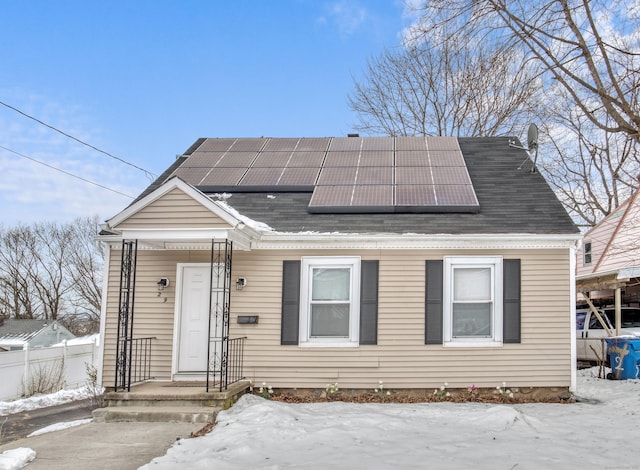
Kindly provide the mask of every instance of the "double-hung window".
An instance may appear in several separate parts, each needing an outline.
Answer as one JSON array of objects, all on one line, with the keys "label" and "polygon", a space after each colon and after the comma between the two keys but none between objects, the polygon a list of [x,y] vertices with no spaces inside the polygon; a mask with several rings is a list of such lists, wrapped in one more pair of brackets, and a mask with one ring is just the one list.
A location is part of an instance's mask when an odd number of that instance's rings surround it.
[{"label": "double-hung window", "polygon": [[502,257],[444,257],[444,275],[443,324],[444,344],[448,346],[496,346],[502,344],[503,333],[502,300],[503,288]]},{"label": "double-hung window", "polygon": [[303,257],[301,265],[300,340],[300,345],[315,346],[357,346],[359,341],[360,267],[360,257]]}]

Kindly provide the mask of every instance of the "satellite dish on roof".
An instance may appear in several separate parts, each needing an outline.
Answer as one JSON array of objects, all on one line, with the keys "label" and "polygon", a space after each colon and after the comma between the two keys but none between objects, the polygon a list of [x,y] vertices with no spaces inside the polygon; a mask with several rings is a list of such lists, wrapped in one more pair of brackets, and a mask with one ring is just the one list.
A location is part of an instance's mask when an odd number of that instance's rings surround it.
[{"label": "satellite dish on roof", "polygon": [[[533,159],[533,164],[530,172],[536,172],[536,166],[538,151],[538,129],[536,124],[531,123],[528,129],[527,138],[527,146],[526,148],[519,145],[516,145],[514,141],[509,141],[509,146],[512,147],[517,148],[528,151],[531,158],[531,152],[534,152]],[[520,170],[526,161],[526,158],[518,168]]]}]

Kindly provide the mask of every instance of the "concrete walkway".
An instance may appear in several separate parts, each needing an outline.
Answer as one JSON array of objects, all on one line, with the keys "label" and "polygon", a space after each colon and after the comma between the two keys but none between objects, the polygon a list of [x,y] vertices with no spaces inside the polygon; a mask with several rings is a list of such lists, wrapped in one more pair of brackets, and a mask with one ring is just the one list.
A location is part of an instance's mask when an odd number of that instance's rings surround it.
[{"label": "concrete walkway", "polygon": [[201,429],[204,424],[182,423],[133,422],[99,423],[93,422],[86,424],[37,436],[22,439],[0,446],[0,452],[21,447],[31,448],[37,453],[36,459],[24,468],[28,470],[97,470],[103,469],[134,470],[147,463],[154,458],[165,454],[167,449],[178,439],[188,438],[191,433]]}]

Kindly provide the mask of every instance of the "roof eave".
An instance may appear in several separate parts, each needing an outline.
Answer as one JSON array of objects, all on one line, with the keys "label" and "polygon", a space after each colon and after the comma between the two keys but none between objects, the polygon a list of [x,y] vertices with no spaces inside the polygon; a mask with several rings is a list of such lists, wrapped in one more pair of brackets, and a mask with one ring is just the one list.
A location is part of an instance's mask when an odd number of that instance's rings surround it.
[{"label": "roof eave", "polygon": [[251,249],[287,249],[324,248],[379,249],[383,248],[394,249],[532,249],[555,248],[576,248],[581,238],[581,234],[548,234],[544,235],[518,234],[468,234],[462,235],[440,234],[363,234],[341,233],[316,233],[312,232],[298,233],[287,233],[271,232],[262,234],[261,238],[251,243]]}]

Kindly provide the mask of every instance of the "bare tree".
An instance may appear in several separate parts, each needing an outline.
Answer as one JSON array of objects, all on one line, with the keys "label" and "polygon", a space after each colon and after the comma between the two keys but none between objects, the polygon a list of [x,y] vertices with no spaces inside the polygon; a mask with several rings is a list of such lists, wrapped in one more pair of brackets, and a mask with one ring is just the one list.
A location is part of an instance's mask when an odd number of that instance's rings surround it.
[{"label": "bare tree", "polygon": [[29,319],[37,318],[41,313],[30,273],[35,269],[35,261],[32,255],[32,251],[24,248],[34,244],[32,235],[28,228],[23,226],[19,226],[12,229],[0,231],[0,313],[5,317],[9,317]]},{"label": "bare tree", "polygon": [[515,50],[472,47],[467,43],[452,39],[436,46],[433,41],[427,41],[394,51],[386,50],[379,58],[369,61],[366,78],[361,82],[355,82],[355,90],[348,98],[349,105],[358,115],[359,121],[355,129],[371,134],[402,135],[447,135],[462,136],[511,135],[521,132],[532,118],[531,99],[542,88],[536,72],[532,67],[523,67]]},{"label": "bare tree", "polygon": [[614,210],[638,188],[638,176],[640,176],[640,149],[635,138],[625,133],[612,133],[599,129],[582,113],[581,109],[571,105],[571,101],[559,99],[557,103],[563,103],[552,111],[546,111],[549,120],[541,125],[541,141],[546,142],[540,147],[540,168],[548,181],[577,223],[586,227],[592,226]]},{"label": "bare tree", "polygon": [[97,218],[84,218],[67,224],[47,223],[37,223],[30,226],[21,225],[7,230],[0,227],[0,313],[6,317],[21,318],[59,319],[77,333],[85,333],[97,331],[99,324],[102,276],[102,256],[93,241],[97,228]]},{"label": "bare tree", "polygon": [[80,218],[75,220],[71,228],[72,236],[72,242],[69,248],[68,257],[65,263],[65,271],[67,276],[72,282],[72,293],[69,302],[73,309],[65,314],[65,325],[72,331],[86,333],[97,331],[99,327],[102,295],[102,283],[103,261],[102,254],[99,250],[99,246],[95,242],[94,238],[98,233],[99,229],[98,216],[91,218]]},{"label": "bare tree", "polygon": [[615,209],[639,185],[640,161],[639,117],[640,65],[640,6],[625,0],[601,1],[573,0],[514,0],[422,0],[419,4],[420,20],[405,32],[405,49],[393,54],[386,52],[379,60],[370,62],[366,82],[356,84],[356,92],[349,97],[349,104],[359,115],[361,131],[393,135],[523,135],[527,121],[537,122],[541,129],[538,166],[579,225],[591,226]]},{"label": "bare tree", "polygon": [[640,139],[640,111],[638,97],[640,90],[640,22],[637,2],[630,0],[518,0],[514,1],[496,0],[423,0],[421,21],[411,30],[412,38],[439,37],[444,41],[453,40],[477,41],[499,48],[514,47],[543,67],[546,79],[553,80],[561,86],[586,118],[601,130],[611,133],[625,133],[637,141]]}]

